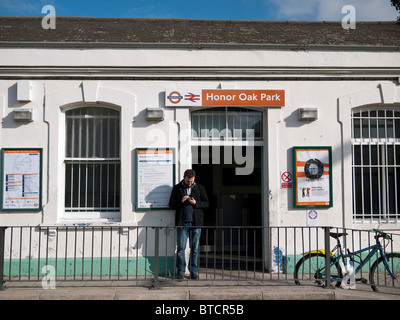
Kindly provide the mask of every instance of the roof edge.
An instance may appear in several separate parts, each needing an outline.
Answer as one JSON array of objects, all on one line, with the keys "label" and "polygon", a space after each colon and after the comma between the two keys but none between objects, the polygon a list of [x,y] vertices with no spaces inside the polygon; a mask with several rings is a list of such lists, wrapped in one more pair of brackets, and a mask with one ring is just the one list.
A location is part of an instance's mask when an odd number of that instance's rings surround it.
[{"label": "roof edge", "polygon": [[319,51],[379,51],[400,52],[400,46],[363,45],[336,45],[314,44],[277,44],[243,43],[178,43],[158,42],[154,43],[140,42],[69,42],[26,41],[0,41],[0,48],[38,48],[42,49],[53,48],[67,48],[72,49],[76,48],[83,49],[103,48],[122,49],[126,48],[137,49],[195,49],[200,50],[205,49],[216,50],[220,49],[229,50],[253,50],[257,49],[262,50],[278,50]]}]

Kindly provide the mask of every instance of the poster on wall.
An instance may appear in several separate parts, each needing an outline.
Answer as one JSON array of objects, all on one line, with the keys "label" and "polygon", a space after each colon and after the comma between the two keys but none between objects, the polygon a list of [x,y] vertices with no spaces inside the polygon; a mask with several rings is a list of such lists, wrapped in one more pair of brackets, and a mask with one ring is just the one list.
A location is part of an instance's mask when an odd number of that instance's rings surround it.
[{"label": "poster on wall", "polygon": [[22,210],[37,211],[41,210],[42,205],[41,201],[42,193],[42,149],[19,149],[2,149],[1,164],[1,180],[2,188],[1,197],[1,210]]},{"label": "poster on wall", "polygon": [[293,147],[293,162],[294,166],[293,170],[294,174],[294,207],[332,207],[332,162],[331,147]]},{"label": "poster on wall", "polygon": [[145,148],[141,149],[136,149],[136,209],[141,210],[169,209],[168,205],[170,196],[175,180],[175,172],[174,149],[164,148],[152,149]]}]

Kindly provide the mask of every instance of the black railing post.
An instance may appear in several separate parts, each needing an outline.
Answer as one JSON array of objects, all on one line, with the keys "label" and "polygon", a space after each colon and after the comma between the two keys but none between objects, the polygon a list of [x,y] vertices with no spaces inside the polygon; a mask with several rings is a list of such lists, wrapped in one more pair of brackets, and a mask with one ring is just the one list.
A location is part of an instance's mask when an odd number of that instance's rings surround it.
[{"label": "black railing post", "polygon": [[1,291],[5,289],[4,284],[4,258],[5,240],[5,233],[6,227],[0,227],[0,289]]},{"label": "black railing post", "polygon": [[331,284],[331,278],[330,261],[331,263],[330,254],[330,227],[324,227],[324,232],[325,252],[325,268],[326,270],[325,274],[326,278],[324,288],[328,289],[332,289],[333,288]]},{"label": "black railing post", "polygon": [[159,281],[159,235],[160,228],[159,227],[155,227],[155,234],[154,253],[154,275],[153,284],[151,288],[151,289],[156,290],[161,289]]}]

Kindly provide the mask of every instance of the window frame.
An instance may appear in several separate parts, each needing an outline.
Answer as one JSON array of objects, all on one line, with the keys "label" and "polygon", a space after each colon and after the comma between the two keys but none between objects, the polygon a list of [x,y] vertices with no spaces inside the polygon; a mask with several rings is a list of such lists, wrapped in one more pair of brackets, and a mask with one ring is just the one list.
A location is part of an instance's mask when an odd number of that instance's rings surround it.
[{"label": "window frame", "polygon": [[[96,220],[100,221],[104,219],[108,221],[112,220],[119,221],[121,216],[121,158],[121,137],[122,129],[121,124],[122,118],[120,109],[109,105],[89,104],[80,104],[68,108],[64,108],[62,114],[62,122],[64,126],[63,133],[64,131],[64,143],[62,159],[63,185],[64,186],[61,199],[60,200],[63,211],[62,220]],[[118,133],[119,135],[118,140],[119,144],[118,149],[118,157],[107,158],[101,157],[67,157],[67,114],[69,111],[86,108],[92,107],[112,110],[118,112]],[[118,167],[119,176],[117,180],[119,192],[118,201],[118,207],[115,207],[114,210],[81,210],[71,211],[66,207],[67,181],[66,172],[68,163],[80,164],[98,163],[100,164],[115,163]]]},{"label": "window frame", "polygon": [[[204,143],[212,142],[213,145],[238,144],[239,145],[246,144],[246,141],[252,141],[257,145],[263,145],[264,134],[263,129],[264,116],[263,111],[251,108],[239,107],[212,107],[208,108],[205,108],[193,110],[190,114],[191,130],[191,140],[193,145],[201,145]],[[242,117],[246,117],[246,121],[248,121],[248,116],[259,116],[258,135],[254,133],[248,135],[247,129],[244,132],[242,127],[236,128],[237,121],[241,124]],[[211,119],[211,131],[206,124],[204,129],[201,125],[202,123],[202,119],[200,116],[205,116],[206,123]],[[214,125],[215,116],[219,116],[218,123],[218,127]],[[194,123],[193,116],[199,116],[197,120],[197,124]],[[241,134],[239,136],[234,130],[241,130]],[[225,121],[222,121],[223,126],[221,126],[221,117],[225,117]],[[207,135],[205,130],[209,130]],[[194,128],[198,128],[197,132]],[[230,130],[232,127],[233,131]]]},{"label": "window frame", "polygon": [[[352,209],[353,221],[356,223],[398,223],[400,219],[400,197],[398,185],[400,178],[400,112],[399,108],[392,108],[384,106],[384,108],[374,107],[365,107],[355,108],[351,110],[351,161],[352,183]],[[389,147],[393,148],[391,153],[393,158],[389,158]],[[371,212],[366,212],[365,207],[369,208]],[[391,120],[391,129],[388,125]],[[385,125],[380,128],[380,124]],[[394,183],[389,183],[390,179]]]}]

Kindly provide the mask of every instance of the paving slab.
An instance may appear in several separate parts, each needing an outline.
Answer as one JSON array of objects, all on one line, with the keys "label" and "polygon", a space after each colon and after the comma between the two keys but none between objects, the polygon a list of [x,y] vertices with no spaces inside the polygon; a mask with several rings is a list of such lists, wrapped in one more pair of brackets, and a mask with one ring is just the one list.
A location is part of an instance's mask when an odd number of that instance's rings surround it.
[{"label": "paving slab", "polygon": [[374,292],[366,286],[356,290],[345,290],[341,288],[331,288],[325,289],[320,287],[287,285],[280,285],[273,282],[269,285],[248,285],[244,284],[238,285],[233,283],[225,284],[220,282],[216,284],[194,283],[182,282],[175,285],[171,282],[159,289],[155,289],[150,286],[139,286],[134,283],[125,283],[125,287],[120,282],[117,287],[112,281],[95,284],[88,281],[89,283],[81,282],[79,286],[75,283],[61,283],[54,289],[43,289],[40,283],[28,283],[24,286],[20,284],[6,284],[6,288],[0,292],[0,300],[178,300],[182,301],[207,300],[301,300],[400,300],[400,295],[393,295]]}]

